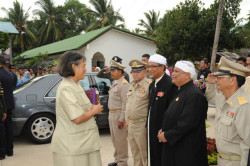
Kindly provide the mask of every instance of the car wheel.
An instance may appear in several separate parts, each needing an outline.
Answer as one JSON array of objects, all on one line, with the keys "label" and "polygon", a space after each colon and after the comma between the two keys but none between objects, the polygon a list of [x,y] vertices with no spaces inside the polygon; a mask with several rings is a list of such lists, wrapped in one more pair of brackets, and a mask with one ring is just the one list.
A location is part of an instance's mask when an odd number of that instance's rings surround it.
[{"label": "car wheel", "polygon": [[26,133],[30,140],[34,142],[35,143],[41,144],[50,142],[55,128],[56,121],[54,116],[49,114],[38,114],[29,119],[26,128]]}]

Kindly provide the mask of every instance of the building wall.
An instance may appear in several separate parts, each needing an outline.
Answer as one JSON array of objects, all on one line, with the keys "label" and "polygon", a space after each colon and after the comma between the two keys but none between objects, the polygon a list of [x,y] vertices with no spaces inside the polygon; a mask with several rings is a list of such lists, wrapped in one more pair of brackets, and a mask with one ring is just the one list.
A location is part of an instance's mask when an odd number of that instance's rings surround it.
[{"label": "building wall", "polygon": [[156,51],[156,45],[151,41],[147,40],[122,32],[115,30],[110,30],[98,38],[87,45],[85,53],[87,60],[87,70],[91,72],[92,59],[95,53],[99,52],[100,53],[104,56],[105,60],[104,62],[104,66],[109,66],[110,60],[111,60],[113,56],[118,56],[122,58],[123,59],[122,63],[126,66],[125,71],[129,73],[131,69],[128,64],[131,60],[136,59],[141,60],[141,56],[146,53],[151,55],[155,53]]}]

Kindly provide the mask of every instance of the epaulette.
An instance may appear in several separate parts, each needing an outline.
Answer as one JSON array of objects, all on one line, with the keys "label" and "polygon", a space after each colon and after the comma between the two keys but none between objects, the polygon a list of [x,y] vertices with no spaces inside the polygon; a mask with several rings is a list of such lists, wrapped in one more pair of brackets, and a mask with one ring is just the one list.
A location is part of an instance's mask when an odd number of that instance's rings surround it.
[{"label": "epaulette", "polygon": [[152,80],[151,79],[147,79],[147,83],[150,84],[152,83]]},{"label": "epaulette", "polygon": [[239,96],[237,99],[240,105],[244,104],[248,102],[247,98],[243,96]]},{"label": "epaulette", "polygon": [[123,85],[125,83],[128,83],[126,79],[124,78],[122,81]]}]

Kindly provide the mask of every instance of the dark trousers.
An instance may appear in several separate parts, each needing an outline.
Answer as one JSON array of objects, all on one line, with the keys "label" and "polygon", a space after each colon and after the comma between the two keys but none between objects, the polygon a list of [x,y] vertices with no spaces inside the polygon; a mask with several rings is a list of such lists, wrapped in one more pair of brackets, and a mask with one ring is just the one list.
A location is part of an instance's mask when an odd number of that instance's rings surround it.
[{"label": "dark trousers", "polygon": [[12,111],[13,110],[9,109],[7,111],[7,117],[5,121],[3,123],[1,120],[0,125],[0,156],[2,156],[6,154],[10,154],[13,153],[13,135],[12,118]]}]

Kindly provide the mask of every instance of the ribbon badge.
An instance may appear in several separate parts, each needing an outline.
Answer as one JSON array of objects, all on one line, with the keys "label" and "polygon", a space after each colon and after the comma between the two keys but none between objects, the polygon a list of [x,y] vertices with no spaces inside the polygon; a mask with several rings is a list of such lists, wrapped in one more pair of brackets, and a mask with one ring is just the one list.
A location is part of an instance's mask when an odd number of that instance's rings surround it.
[{"label": "ribbon badge", "polygon": [[140,90],[139,88],[139,92],[141,93],[145,93],[145,88],[143,86]]},{"label": "ribbon badge", "polygon": [[159,92],[158,91],[157,96],[162,97],[165,95],[164,92]]},{"label": "ribbon badge", "polygon": [[234,114],[235,113],[231,111],[227,111],[226,113],[226,117],[227,116],[231,118],[233,118]]}]

